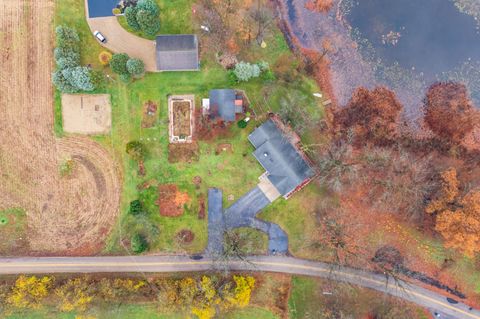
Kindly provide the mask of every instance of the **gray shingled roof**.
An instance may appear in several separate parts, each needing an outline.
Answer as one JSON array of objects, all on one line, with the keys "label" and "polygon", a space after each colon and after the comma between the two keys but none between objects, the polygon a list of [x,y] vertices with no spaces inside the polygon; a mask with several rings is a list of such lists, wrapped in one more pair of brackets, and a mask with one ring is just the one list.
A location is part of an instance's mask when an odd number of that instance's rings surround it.
[{"label": "gray shingled roof", "polygon": [[234,121],[235,119],[236,108],[235,107],[235,91],[232,89],[214,89],[216,90],[211,90],[209,95],[210,101],[210,114],[214,117],[221,117],[225,121]]},{"label": "gray shingled roof", "polygon": [[198,45],[198,41],[196,35],[161,35],[156,37],[156,51],[157,69],[161,71],[199,70]]},{"label": "gray shingled roof", "polygon": [[267,172],[269,181],[275,186],[283,197],[292,191],[307,179],[314,176],[314,171],[287,138],[283,134],[283,133],[271,119],[267,121],[250,134],[248,138],[256,149],[253,154]]}]

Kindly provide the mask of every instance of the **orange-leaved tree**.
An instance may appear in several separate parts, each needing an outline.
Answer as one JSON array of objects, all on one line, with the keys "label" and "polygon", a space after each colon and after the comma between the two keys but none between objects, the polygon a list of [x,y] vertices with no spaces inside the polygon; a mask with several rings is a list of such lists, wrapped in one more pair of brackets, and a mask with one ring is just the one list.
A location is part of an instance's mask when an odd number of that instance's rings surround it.
[{"label": "orange-leaved tree", "polygon": [[344,134],[352,129],[355,134],[357,142],[364,142],[369,141],[375,144],[384,144],[395,140],[398,136],[398,128],[400,116],[403,108],[393,92],[384,87],[378,87],[372,90],[360,87],[353,93],[352,97],[347,106],[340,111],[335,115],[335,119],[338,129]]},{"label": "orange-leaved tree", "polygon": [[441,174],[442,180],[442,187],[440,197],[429,204],[426,209],[426,213],[437,213],[435,229],[445,238],[445,246],[458,249],[465,253],[466,255],[471,256],[480,251],[480,190],[475,190],[470,192],[462,198],[460,198],[458,189],[459,183],[456,174],[456,170],[451,168]]},{"label": "orange-leaved tree", "polygon": [[430,202],[430,203],[426,208],[426,213],[431,213],[440,212],[447,209],[448,205],[454,203],[458,194],[459,182],[457,178],[457,172],[455,168],[450,168],[445,171],[441,173],[441,177],[442,183],[440,192],[440,196],[436,199]]},{"label": "orange-leaved tree", "polygon": [[447,143],[454,144],[460,143],[465,136],[473,130],[478,113],[469,98],[467,89],[464,84],[449,82],[440,82],[432,85],[428,90],[425,101],[425,123],[438,138]]}]

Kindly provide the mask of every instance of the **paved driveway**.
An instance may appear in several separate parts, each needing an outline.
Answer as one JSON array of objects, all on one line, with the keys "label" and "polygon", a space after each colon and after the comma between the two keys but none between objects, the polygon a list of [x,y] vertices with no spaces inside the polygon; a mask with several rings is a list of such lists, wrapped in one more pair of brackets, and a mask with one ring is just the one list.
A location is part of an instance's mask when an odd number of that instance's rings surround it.
[{"label": "paved driveway", "polygon": [[146,71],[153,72],[157,72],[155,41],[142,38],[135,35],[125,30],[117,21],[117,17],[113,16],[92,18],[88,18],[88,1],[85,0],[86,12],[87,21],[92,32],[99,31],[106,37],[107,41],[106,43],[99,43],[106,48],[115,53],[127,53],[130,57],[134,57],[142,60],[145,64]]},{"label": "paved driveway", "polygon": [[208,243],[206,251],[206,254],[211,256],[220,255],[223,253],[223,245],[225,228],[225,224],[223,210],[223,193],[220,189],[212,188],[208,190]]},{"label": "paved driveway", "polygon": [[226,222],[227,227],[229,228],[248,227],[251,223],[250,219],[254,218],[257,213],[264,208],[270,204],[270,200],[266,197],[259,187],[255,187],[239,199],[227,209],[225,210]]},{"label": "paved driveway", "polygon": [[269,246],[268,251],[270,255],[275,253],[284,254],[288,252],[288,239],[287,235],[278,225],[255,218],[261,210],[270,204],[270,200],[265,195],[259,187],[255,187],[239,199],[227,209],[223,212],[222,203],[222,191],[218,189],[210,189],[208,195],[208,244],[206,252],[209,255],[219,255],[223,252],[224,238],[225,231],[241,227],[248,227],[256,229],[267,234],[269,238]]}]

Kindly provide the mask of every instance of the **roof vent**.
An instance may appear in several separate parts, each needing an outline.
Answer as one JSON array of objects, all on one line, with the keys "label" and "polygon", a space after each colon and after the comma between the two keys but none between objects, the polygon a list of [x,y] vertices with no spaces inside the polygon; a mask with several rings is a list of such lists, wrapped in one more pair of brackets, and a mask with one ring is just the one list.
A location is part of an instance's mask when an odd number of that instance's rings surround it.
[{"label": "roof vent", "polygon": [[263,155],[265,156],[263,157],[268,157],[269,153],[267,152],[266,151]]}]

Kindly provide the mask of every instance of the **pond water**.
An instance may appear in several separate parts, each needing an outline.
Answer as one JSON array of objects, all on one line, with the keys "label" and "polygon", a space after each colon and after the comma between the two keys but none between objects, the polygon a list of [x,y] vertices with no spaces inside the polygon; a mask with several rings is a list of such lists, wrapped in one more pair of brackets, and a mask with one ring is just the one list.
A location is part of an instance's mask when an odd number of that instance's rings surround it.
[{"label": "pond water", "polygon": [[462,14],[455,5],[455,0],[332,0],[332,9],[324,13],[314,12],[306,8],[307,0],[279,0],[281,16],[287,23],[293,36],[302,47],[323,53],[323,41],[328,41],[332,49],[327,55],[329,66],[328,72],[325,76],[329,83],[327,94],[335,99],[339,106],[346,106],[356,88],[361,86],[371,89],[377,86],[385,86],[394,91],[397,97],[403,105],[405,119],[416,125],[423,115],[423,101],[428,87],[435,81],[453,81],[465,84],[475,104],[480,107],[480,36],[478,26],[480,22],[475,20],[472,15]]},{"label": "pond water", "polygon": [[360,38],[366,39],[374,50],[376,59],[380,58],[385,64],[392,64],[396,62],[403,68],[415,70],[425,76],[425,80],[430,81],[440,77],[444,73],[459,68],[467,61],[480,61],[480,34],[476,20],[471,16],[460,12],[455,6],[453,0],[356,0],[345,17],[352,28],[358,30]]}]

